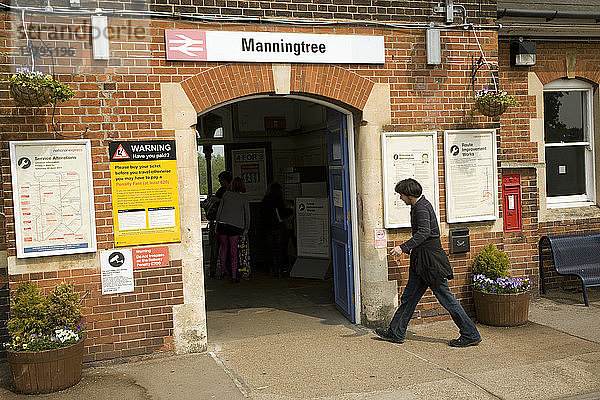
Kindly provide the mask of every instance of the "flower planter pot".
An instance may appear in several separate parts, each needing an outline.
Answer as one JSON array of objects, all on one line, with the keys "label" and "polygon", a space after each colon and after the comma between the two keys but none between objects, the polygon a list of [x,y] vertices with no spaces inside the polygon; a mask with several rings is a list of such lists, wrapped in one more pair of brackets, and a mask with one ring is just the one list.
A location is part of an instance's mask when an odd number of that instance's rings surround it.
[{"label": "flower planter pot", "polygon": [[51,90],[45,87],[40,87],[37,91],[30,87],[24,85],[10,84],[10,91],[12,96],[16,102],[22,105],[30,107],[37,107],[49,104],[52,98],[52,94]]},{"label": "flower planter pot", "polygon": [[49,393],[67,388],[79,382],[81,377],[84,345],[83,347],[83,339],[72,345],[56,349],[41,351],[7,351],[7,360],[10,366],[13,378],[15,391],[26,394],[34,394]]},{"label": "flower planter pot", "polygon": [[474,300],[477,320],[481,323],[488,325],[499,326],[518,326],[526,323],[528,319],[530,293],[526,292],[513,294],[496,294],[484,293],[480,291],[474,291]]},{"label": "flower planter pot", "polygon": [[476,107],[483,115],[491,117],[496,117],[502,114],[507,110],[508,106],[509,105],[497,102],[491,102],[476,102]]}]

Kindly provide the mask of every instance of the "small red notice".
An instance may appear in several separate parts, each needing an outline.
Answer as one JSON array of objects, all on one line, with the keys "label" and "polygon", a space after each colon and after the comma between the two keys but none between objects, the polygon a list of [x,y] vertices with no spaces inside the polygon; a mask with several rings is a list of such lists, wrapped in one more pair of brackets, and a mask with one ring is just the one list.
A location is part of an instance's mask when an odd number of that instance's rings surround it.
[{"label": "small red notice", "polygon": [[169,266],[169,255],[168,246],[161,246],[155,247],[133,249],[132,253],[133,263],[133,269],[135,270],[149,268],[156,268]]}]

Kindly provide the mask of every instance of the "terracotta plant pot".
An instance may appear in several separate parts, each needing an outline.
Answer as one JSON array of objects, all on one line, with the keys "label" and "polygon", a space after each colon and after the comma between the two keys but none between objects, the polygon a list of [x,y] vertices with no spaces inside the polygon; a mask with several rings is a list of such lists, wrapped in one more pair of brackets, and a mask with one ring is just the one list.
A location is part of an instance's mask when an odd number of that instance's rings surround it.
[{"label": "terracotta plant pot", "polygon": [[50,89],[43,87],[36,91],[36,90],[30,87],[22,85],[10,84],[10,91],[12,96],[16,102],[22,105],[30,107],[37,107],[49,104],[52,98],[52,93]]},{"label": "terracotta plant pot", "polygon": [[83,358],[83,340],[72,345],[57,349],[41,351],[7,351],[7,359],[12,373],[15,391],[26,394],[37,394],[48,393],[64,389],[74,385],[79,381],[81,377]]},{"label": "terracotta plant pot", "polygon": [[508,105],[502,103],[492,102],[476,102],[476,106],[479,111],[484,115],[491,117],[496,117],[504,113],[508,109]]},{"label": "terracotta plant pot", "polygon": [[474,300],[477,320],[481,323],[488,325],[499,326],[518,326],[526,323],[528,319],[530,293],[526,292],[513,294],[494,294],[484,293],[480,291],[474,291]]}]

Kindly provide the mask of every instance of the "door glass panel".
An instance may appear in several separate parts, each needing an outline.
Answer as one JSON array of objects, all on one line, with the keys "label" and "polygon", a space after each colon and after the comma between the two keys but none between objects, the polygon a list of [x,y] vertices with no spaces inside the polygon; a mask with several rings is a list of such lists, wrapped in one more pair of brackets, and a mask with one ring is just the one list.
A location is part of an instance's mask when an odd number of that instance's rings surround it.
[{"label": "door glass panel", "polygon": [[586,109],[587,99],[586,101],[587,92],[577,91],[554,91],[544,93],[544,109],[545,139],[545,143],[576,142],[586,141],[585,131]]},{"label": "door glass panel", "polygon": [[585,146],[561,146],[559,147],[546,147],[546,184],[548,196],[557,196],[580,195],[586,193],[585,160]]},{"label": "door glass panel", "polygon": [[337,173],[331,175],[332,181],[332,196],[333,200],[334,220],[334,224],[343,224],[344,220],[343,196],[342,175]]}]

